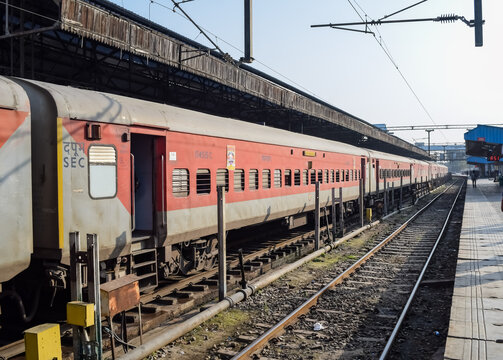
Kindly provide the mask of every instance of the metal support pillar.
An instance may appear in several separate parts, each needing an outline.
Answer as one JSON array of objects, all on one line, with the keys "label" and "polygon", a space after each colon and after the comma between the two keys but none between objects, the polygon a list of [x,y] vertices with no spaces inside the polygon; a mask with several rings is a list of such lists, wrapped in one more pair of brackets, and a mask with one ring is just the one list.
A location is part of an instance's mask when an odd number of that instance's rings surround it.
[{"label": "metal support pillar", "polygon": [[91,356],[93,359],[100,360],[102,359],[102,339],[101,316],[100,284],[99,248],[98,236],[95,234],[87,234],[87,240],[88,272],[88,292],[89,302],[94,303],[95,305],[95,324],[90,331]]},{"label": "metal support pillar", "polygon": [[332,231],[333,236],[332,238],[334,242],[336,238],[337,227],[336,224],[336,205],[335,188],[332,188],[332,204],[331,208],[332,222]]},{"label": "metal support pillar", "polygon": [[345,232],[344,219],[344,214],[343,195],[343,191],[342,187],[340,188],[339,189],[339,211],[340,209],[339,216],[339,228],[340,226],[342,236],[344,236]]},{"label": "metal support pillar", "polygon": [[[77,254],[81,251],[80,238],[79,232],[73,232],[69,234],[70,252],[70,279],[71,301],[82,301],[82,263],[77,261]],[[82,348],[80,327],[78,326],[72,325],[73,348],[74,358],[76,360],[80,360],[82,357]]]},{"label": "metal support pillar", "polygon": [[222,184],[217,187],[217,193],[218,201],[217,199],[218,222],[218,259],[219,281],[219,300],[222,301],[226,296],[227,291],[226,276],[226,233],[225,210],[225,188]]},{"label": "metal support pillar", "polygon": [[414,186],[412,192],[412,203],[414,206],[417,196],[417,178],[415,178],[414,181]]},{"label": "metal support pillar", "polygon": [[391,210],[393,211],[395,208],[395,199],[394,186],[394,182],[392,182],[391,191]]},{"label": "metal support pillar", "polygon": [[364,185],[362,177],[359,182],[359,200],[360,226],[363,227],[364,225],[364,189],[363,187]]},{"label": "metal support pillar", "polygon": [[400,179],[400,187],[399,204],[399,209],[403,208],[402,207],[403,195],[403,176],[401,176]]},{"label": "metal support pillar", "polygon": [[388,188],[387,179],[385,175],[384,178],[384,185],[383,190],[384,190],[383,194],[384,202],[384,207],[383,212],[385,216],[388,214]]},{"label": "metal support pillar", "polygon": [[320,248],[320,201],[319,197],[320,187],[320,182],[316,180],[315,187],[315,214],[314,212],[315,220],[315,250],[319,250]]}]

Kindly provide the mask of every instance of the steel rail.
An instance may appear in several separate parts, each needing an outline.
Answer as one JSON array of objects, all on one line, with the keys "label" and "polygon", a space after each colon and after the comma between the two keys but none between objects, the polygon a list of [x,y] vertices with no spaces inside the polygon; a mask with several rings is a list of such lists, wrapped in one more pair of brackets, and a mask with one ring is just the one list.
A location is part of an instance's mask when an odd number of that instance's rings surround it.
[{"label": "steel rail", "polygon": [[320,297],[328,290],[339,284],[353,273],[362,265],[382,248],[398,235],[413,221],[427,209],[448,190],[458,182],[452,184],[434,198],[405,222],[400,227],[387,237],[341,274],[334,279],[296,309],[289,314],[273,327],[266,332],[233,357],[232,360],[245,359],[250,359],[252,355],[261,349],[272,339],[280,335],[288,325],[297,320],[297,318],[309,311],[311,307],[315,305]]},{"label": "steel rail", "polygon": [[[460,188],[452,205],[450,210],[444,223],[441,231],[436,241],[426,262],[425,263],[408,300],[398,320],[392,333],[389,338],[383,351],[379,359],[382,360],[386,359],[391,348],[404,320],[413,301],[426,271],[439,243],[442,238],[447,227],[462,190],[465,184],[463,184]],[[466,183],[466,180],[463,181]]]}]

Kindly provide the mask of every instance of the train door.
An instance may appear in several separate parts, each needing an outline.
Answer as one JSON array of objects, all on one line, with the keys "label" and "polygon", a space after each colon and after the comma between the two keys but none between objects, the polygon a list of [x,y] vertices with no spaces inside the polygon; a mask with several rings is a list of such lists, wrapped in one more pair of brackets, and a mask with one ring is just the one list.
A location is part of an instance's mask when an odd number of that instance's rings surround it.
[{"label": "train door", "polygon": [[363,179],[363,192],[365,196],[366,186],[366,159],[367,158],[363,157],[361,159],[361,179]]},{"label": "train door", "polygon": [[132,272],[141,277],[140,284],[140,291],[147,291],[156,287],[158,282],[156,262],[157,258],[156,246],[165,239],[166,233],[166,190],[165,186],[166,182],[165,161],[166,144],[164,136],[133,133],[131,137],[131,215],[132,237],[131,247],[132,263]]},{"label": "train door", "polygon": [[131,136],[131,149],[132,195],[132,225],[133,237],[149,235],[158,235],[165,232],[165,174],[165,137],[133,133]]},{"label": "train door", "polygon": [[379,189],[380,191],[379,185],[379,181],[380,167],[380,163],[378,159],[376,159],[375,177],[376,185],[376,194],[378,197],[379,193]]}]

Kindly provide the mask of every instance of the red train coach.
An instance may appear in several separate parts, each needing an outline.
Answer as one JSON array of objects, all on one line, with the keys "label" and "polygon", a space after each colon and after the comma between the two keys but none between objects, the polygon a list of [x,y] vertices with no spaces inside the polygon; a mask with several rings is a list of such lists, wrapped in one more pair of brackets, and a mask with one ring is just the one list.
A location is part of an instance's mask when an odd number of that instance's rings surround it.
[{"label": "red train coach", "polygon": [[[331,188],[342,188],[348,212],[359,195],[359,181],[363,178],[366,200],[370,203],[382,193],[385,181],[396,188],[421,181],[426,182],[445,174],[445,169],[425,162],[373,151],[319,138],[130,98],[34,81],[15,79],[18,89],[22,88],[31,105],[33,190],[33,260],[30,269],[7,284],[11,288],[23,281],[40,281],[34,273],[51,278],[50,287],[66,287],[66,270],[69,263],[69,234],[74,232],[99,234],[102,282],[133,272],[140,276],[143,291],[158,285],[158,277],[211,267],[216,260],[216,185],[225,185],[228,230],[282,218],[291,227],[306,223],[314,208],[314,183],[319,180],[321,204],[325,205],[331,201]],[[28,183],[13,192],[17,194],[30,188]],[[0,77],[4,84],[13,81]]]}]

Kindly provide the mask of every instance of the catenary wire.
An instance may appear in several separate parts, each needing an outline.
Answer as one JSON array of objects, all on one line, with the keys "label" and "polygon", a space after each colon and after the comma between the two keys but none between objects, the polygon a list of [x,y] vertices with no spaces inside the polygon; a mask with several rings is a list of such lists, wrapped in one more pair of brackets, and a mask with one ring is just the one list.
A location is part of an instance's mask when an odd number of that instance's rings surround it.
[{"label": "catenary wire", "polygon": [[[377,26],[374,25],[374,27],[379,36],[379,40],[374,33],[374,38],[388,58],[399,74],[421,107],[433,124],[437,125],[437,124],[415,91],[412,86],[403,73],[400,69],[397,63],[394,59],[388,47],[379,30]],[[347,0],[358,16],[363,20],[363,18],[359,11],[356,9],[351,0]],[[356,5],[366,17],[369,17],[365,10],[362,8],[356,0],[352,0]],[[447,137],[443,131],[439,131],[446,141],[448,141]]]}]

